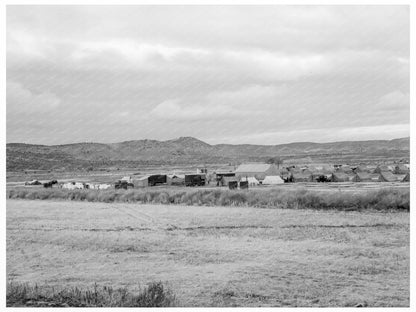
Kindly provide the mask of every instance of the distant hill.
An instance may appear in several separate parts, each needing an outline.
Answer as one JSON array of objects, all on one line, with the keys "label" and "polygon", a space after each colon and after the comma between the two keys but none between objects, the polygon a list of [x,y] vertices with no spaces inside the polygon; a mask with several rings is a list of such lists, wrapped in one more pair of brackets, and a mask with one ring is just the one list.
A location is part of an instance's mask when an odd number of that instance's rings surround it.
[{"label": "distant hill", "polygon": [[253,145],[247,144],[237,145],[225,144],[211,145],[192,137],[181,137],[177,139],[164,141],[150,140],[139,140],[108,144],[94,143],[80,143],[60,145],[36,145],[17,143],[9,143],[6,148],[7,160],[7,170],[12,171],[30,169],[60,169],[64,170],[77,169],[93,169],[111,167],[133,167],[149,165],[176,164],[195,164],[236,163],[247,161],[265,161],[270,158],[278,156],[284,159],[286,163],[307,161],[322,162],[339,162],[393,159],[409,158],[410,152],[410,138],[403,138],[391,140],[351,141],[328,143],[317,143],[305,142],[275,145]]}]

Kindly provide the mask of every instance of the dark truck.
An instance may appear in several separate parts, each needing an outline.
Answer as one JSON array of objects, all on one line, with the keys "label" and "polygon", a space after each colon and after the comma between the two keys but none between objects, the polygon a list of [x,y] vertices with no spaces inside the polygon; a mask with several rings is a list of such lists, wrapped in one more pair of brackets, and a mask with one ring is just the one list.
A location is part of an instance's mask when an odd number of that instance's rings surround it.
[{"label": "dark truck", "polygon": [[230,190],[237,189],[238,187],[238,181],[229,181],[228,184]]},{"label": "dark truck", "polygon": [[132,188],[134,187],[134,184],[130,183],[129,183],[126,181],[120,180],[115,183],[115,189],[123,189],[127,190],[129,187]]},{"label": "dark truck", "polygon": [[249,188],[249,184],[248,181],[240,181],[240,189],[247,189]]},{"label": "dark truck", "polygon": [[185,186],[204,186],[206,183],[206,175],[204,174],[187,174],[189,175],[185,175]]},{"label": "dark truck", "polygon": [[148,177],[148,185],[150,186],[154,186],[162,184],[166,184],[167,182],[167,177],[166,175],[162,175],[156,174],[158,175],[152,175]]}]

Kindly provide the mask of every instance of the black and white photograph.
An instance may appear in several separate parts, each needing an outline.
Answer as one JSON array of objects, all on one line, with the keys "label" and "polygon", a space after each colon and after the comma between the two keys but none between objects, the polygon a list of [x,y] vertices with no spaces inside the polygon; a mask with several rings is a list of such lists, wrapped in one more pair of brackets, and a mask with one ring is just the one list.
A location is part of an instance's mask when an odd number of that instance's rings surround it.
[{"label": "black and white photograph", "polygon": [[69,4],[65,5],[17,4],[4,4],[4,157],[4,282],[3,307],[102,308],[142,307],[241,308],[257,307],[282,308],[416,307],[411,297],[411,210],[411,151],[411,89],[411,12],[414,8],[409,4],[389,5],[186,4]]}]

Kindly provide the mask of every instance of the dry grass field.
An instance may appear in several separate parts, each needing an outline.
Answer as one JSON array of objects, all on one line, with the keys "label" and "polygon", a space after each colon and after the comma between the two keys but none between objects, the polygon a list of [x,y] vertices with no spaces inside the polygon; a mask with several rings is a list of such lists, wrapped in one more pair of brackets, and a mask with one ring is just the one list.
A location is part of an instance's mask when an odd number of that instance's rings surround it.
[{"label": "dry grass field", "polygon": [[7,200],[7,275],[10,280],[57,287],[91,287],[95,284],[133,288],[155,281],[165,282],[175,294],[180,306],[357,306],[409,306],[409,212],[376,212],[372,211],[354,212],[256,208],[242,207],[216,207],[119,203],[24,200]]}]

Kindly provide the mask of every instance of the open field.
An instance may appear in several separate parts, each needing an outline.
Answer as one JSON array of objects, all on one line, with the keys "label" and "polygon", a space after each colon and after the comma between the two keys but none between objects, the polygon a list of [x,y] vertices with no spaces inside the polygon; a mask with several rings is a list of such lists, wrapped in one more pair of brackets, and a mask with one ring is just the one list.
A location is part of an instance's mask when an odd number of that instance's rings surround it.
[{"label": "open field", "polygon": [[353,212],[302,210],[265,209],[242,207],[204,207],[172,205],[140,205],[129,203],[105,203],[58,201],[7,200],[7,274],[9,279],[58,287],[92,287],[95,282],[101,285],[132,288],[155,281],[166,282],[177,297],[180,306],[354,306],[358,304],[373,306],[409,306],[409,212]]}]

